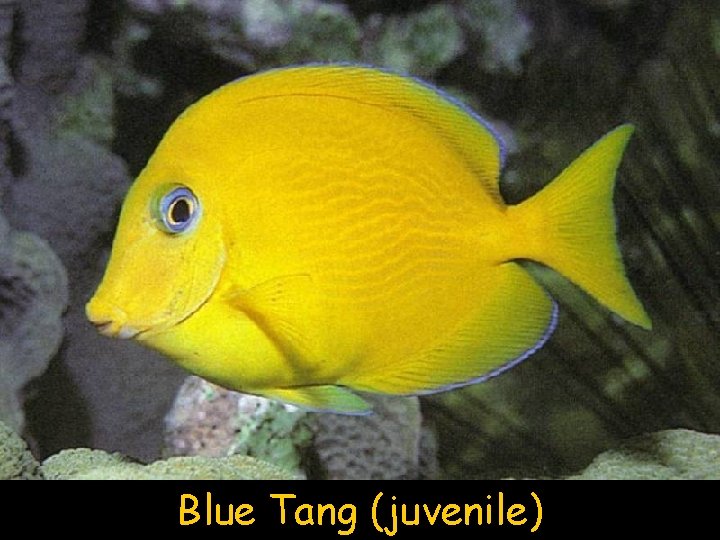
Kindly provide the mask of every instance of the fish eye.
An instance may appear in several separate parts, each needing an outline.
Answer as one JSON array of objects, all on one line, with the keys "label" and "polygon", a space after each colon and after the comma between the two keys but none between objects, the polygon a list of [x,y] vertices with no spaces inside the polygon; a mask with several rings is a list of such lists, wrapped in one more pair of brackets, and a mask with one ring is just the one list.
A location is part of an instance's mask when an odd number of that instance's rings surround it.
[{"label": "fish eye", "polygon": [[198,199],[190,189],[183,186],[179,186],[174,188],[166,194],[160,198],[158,211],[159,211],[160,224],[165,231],[173,234],[177,234],[186,231],[197,219],[199,213],[200,207]]}]

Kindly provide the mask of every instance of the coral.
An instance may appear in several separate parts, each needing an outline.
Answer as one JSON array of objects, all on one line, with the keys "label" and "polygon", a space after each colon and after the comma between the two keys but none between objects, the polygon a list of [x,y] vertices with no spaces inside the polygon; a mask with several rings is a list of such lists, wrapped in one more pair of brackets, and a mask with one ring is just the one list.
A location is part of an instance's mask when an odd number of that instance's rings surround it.
[{"label": "coral", "polygon": [[277,1],[257,0],[247,0],[242,2],[238,14],[243,22],[243,31],[249,43],[253,44],[255,48],[262,50],[280,47],[287,45],[293,34],[293,29],[287,8]]},{"label": "coral", "polygon": [[[115,76],[102,60],[83,55],[81,43],[85,36],[87,0],[53,2],[32,0],[0,4],[0,44],[4,44],[5,66],[12,66],[14,79],[6,72],[0,79],[0,156],[3,164],[0,175],[4,213],[13,228],[34,233],[45,240],[63,261],[72,284],[63,346],[47,373],[33,382],[27,432],[44,454],[69,446],[85,445],[116,449],[139,458],[152,459],[159,454],[162,419],[184,374],[154,353],[132,343],[114,342],[99,335],[84,317],[84,305],[100,279],[120,203],[130,181],[123,161],[108,149],[113,135],[114,101],[111,78]],[[33,376],[40,372],[38,364],[21,348],[14,351],[12,361]],[[20,381],[16,366],[12,374],[0,380],[13,388],[0,391],[4,404],[8,395],[14,401]],[[45,353],[44,367],[60,340],[62,328],[59,318],[54,329],[45,329],[43,339],[54,343],[52,351]],[[49,306],[44,316],[49,320],[57,309]],[[67,293],[65,288],[57,284],[54,294]],[[4,364],[8,352],[1,350]],[[8,312],[8,325],[14,322]]]},{"label": "coral", "polygon": [[0,60],[0,125],[3,125],[3,133],[2,139],[6,138],[8,130],[8,125],[12,117],[11,108],[14,97],[14,83],[8,67],[4,61]]},{"label": "coral", "polygon": [[211,384],[198,377],[192,376],[185,381],[166,420],[165,455],[213,456],[246,455],[259,458],[302,476],[337,479],[426,478],[438,475],[434,434],[427,426],[423,426],[417,398],[388,398],[372,395],[367,397],[374,405],[373,414],[360,417],[344,415],[308,413],[276,401],[226,390]]},{"label": "coral", "polygon": [[[351,60],[357,56],[360,28],[345,6],[338,3],[315,0],[302,0],[291,2],[279,0],[262,1],[252,0],[222,0],[210,3],[197,0],[182,2],[150,2],[143,0],[131,0],[130,5],[139,14],[162,21],[163,17],[174,17],[193,29],[191,35],[195,36],[201,46],[205,46],[218,56],[243,67],[256,68],[261,64],[273,61],[283,63],[294,63],[312,60]],[[178,34],[172,39],[182,39]]]},{"label": "coral", "polygon": [[[392,396],[368,395],[363,397],[373,404],[373,414],[362,416],[332,415],[328,414],[316,415],[314,429],[315,433],[314,446],[323,474],[330,479],[396,479],[431,478],[437,475],[433,441],[431,433],[423,430],[421,413],[418,399]],[[426,451],[421,458],[421,449]]]},{"label": "coral", "polygon": [[111,454],[103,451],[84,448],[79,448],[62,451],[46,459],[41,466],[46,479],[54,480],[61,479],[101,479],[140,480],[163,479],[186,480],[263,480],[296,479],[291,473],[277,467],[253,458],[242,456],[233,456],[222,458],[214,458],[201,456],[185,457],[175,457],[145,465],[133,461],[117,453]]},{"label": "coral", "polygon": [[373,64],[390,68],[402,73],[410,73],[421,76],[429,76],[459,56],[465,49],[463,33],[458,23],[455,12],[451,6],[446,4],[434,4],[422,11],[403,17],[393,15],[385,17],[376,14],[370,18],[366,26],[366,35],[373,35],[373,40],[365,39],[363,61]]},{"label": "coral", "polygon": [[[142,22],[139,27],[136,20],[126,26],[127,38],[119,43],[130,41],[141,46],[143,32],[148,39],[153,27],[162,27],[167,39],[210,50],[220,58],[252,71],[266,66],[316,62],[345,61],[377,64],[400,71],[429,76],[459,56],[464,50],[463,34],[452,5],[436,4],[406,16],[374,14],[363,21],[358,20],[344,3],[318,0],[302,0],[291,2],[279,0],[261,1],[255,0],[204,2],[192,0],[186,2],[131,0],[130,4]],[[183,23],[172,26],[162,22],[174,18]],[[510,22],[504,22],[503,35],[507,35]],[[123,73],[133,73],[132,67],[124,67]],[[126,59],[131,58],[125,50],[122,55]]]},{"label": "coral", "polygon": [[531,24],[518,7],[516,0],[488,0],[481,2],[471,0],[460,2],[459,10],[460,14],[459,18],[470,39],[482,44],[481,51],[477,61],[483,70],[491,73],[502,72],[518,75],[522,70],[521,59],[530,49],[532,45],[531,36]]},{"label": "coral", "polygon": [[268,480],[299,479],[294,473],[250,456],[234,455],[222,458],[214,458],[201,456],[175,457],[153,463],[148,468],[150,474],[156,477],[200,479]]},{"label": "coral", "polygon": [[3,75],[2,80],[10,79],[10,70],[9,66],[11,58],[12,36],[18,0],[0,0],[0,69]]},{"label": "coral", "polygon": [[156,77],[140,73],[133,64],[133,52],[138,49],[150,38],[151,30],[147,24],[138,20],[131,20],[124,25],[122,38],[114,41],[114,53],[112,59],[114,78],[113,83],[117,91],[122,95],[134,98],[158,98],[163,93],[162,82]]},{"label": "coral", "polygon": [[591,8],[595,8],[605,10],[620,10],[628,8],[635,4],[637,0],[577,0],[579,3],[584,4]]},{"label": "coral", "polygon": [[30,452],[26,444],[15,432],[2,422],[0,422],[0,480],[23,479],[41,479],[42,477],[39,464]]},{"label": "coral", "polygon": [[272,61],[282,64],[303,63],[317,61],[353,61],[359,58],[359,41],[362,34],[360,27],[345,5],[341,4],[314,0],[301,0],[294,3],[288,3],[289,9],[290,26],[293,30],[293,35],[284,47],[278,48],[275,58],[270,57]]},{"label": "coral", "polygon": [[62,95],[59,108],[54,120],[56,132],[60,135],[73,133],[101,144],[107,147],[111,144],[114,136],[113,121],[113,80],[112,73],[101,62],[89,57],[78,64],[78,73],[74,83],[66,93]]},{"label": "coral", "polygon": [[0,0],[0,58],[3,62],[7,62],[10,56],[10,51],[12,44],[12,33],[18,0]]},{"label": "coral", "polygon": [[[38,127],[30,125],[28,129],[16,130],[18,137],[22,140],[27,158],[27,169],[19,182],[14,183],[8,194],[9,203],[6,208],[8,219],[18,228],[31,231],[48,240],[66,265],[71,273],[88,272],[87,255],[97,250],[98,238],[112,231],[114,218],[113,214],[129,184],[124,164],[104,147],[81,135],[68,131],[63,137],[51,136]],[[33,107],[31,101],[25,96],[17,98],[19,108]]]},{"label": "coral", "polygon": [[[11,71],[11,62],[12,34],[17,0],[0,0],[0,163],[8,163],[10,158],[10,147],[12,108],[15,93],[14,82]],[[7,174],[0,167],[0,191],[3,183],[7,181]]]},{"label": "coral", "polygon": [[52,480],[81,477],[91,471],[105,469],[110,469],[114,467],[120,468],[124,466],[141,469],[142,465],[132,461],[118,453],[110,453],[100,450],[95,450],[87,448],[74,448],[62,451],[47,458],[42,464],[42,470],[45,479]]},{"label": "coral", "polygon": [[[159,356],[135,344],[114,343],[98,334],[85,318],[83,306],[99,281],[106,252],[103,244],[112,231],[118,206],[129,183],[123,162],[102,146],[79,133],[68,131],[63,136],[52,136],[30,113],[24,114],[36,102],[31,93],[25,93],[16,100],[25,125],[15,133],[23,143],[26,165],[23,176],[11,184],[6,195],[8,219],[18,228],[29,230],[47,240],[63,261],[72,280],[71,301],[66,317],[67,331],[56,374],[64,379],[41,379],[35,402],[44,410],[36,416],[37,428],[52,438],[45,443],[51,451],[59,447],[79,445],[89,424],[93,426],[92,438],[84,440],[85,444],[120,449],[137,457],[152,458],[159,447],[162,416],[181,378],[172,376],[180,371],[160,362],[152,362]],[[59,401],[53,389],[59,384],[64,385],[66,397],[77,396],[75,400]],[[47,428],[58,423],[67,426],[61,433]],[[156,441],[154,450],[147,440],[153,437]]]},{"label": "coral", "polygon": [[619,448],[607,451],[599,455],[581,474],[571,477],[571,479],[662,479],[666,480],[677,479],[720,479],[720,435],[708,434],[683,429],[662,431],[635,437],[622,444]]},{"label": "coral", "polygon": [[84,37],[86,20],[85,16],[89,0],[57,0],[50,2],[43,0],[21,0],[18,5],[22,15],[22,25],[19,33],[23,46],[23,53],[19,63],[19,78],[22,82],[59,91],[73,77],[80,54],[80,46]]},{"label": "coral", "polygon": [[68,297],[67,277],[63,265],[47,243],[33,234],[11,230],[4,217],[0,216],[0,419],[20,431],[24,426],[21,392],[28,382],[44,372],[52,356],[57,352],[63,333],[62,314],[67,307]]},{"label": "coral", "polygon": [[225,390],[198,377],[192,376],[187,378],[178,392],[173,407],[166,417],[165,444],[165,455],[223,456],[236,455],[252,456],[277,465],[301,475],[301,460],[311,442],[311,436],[306,413],[272,400]]}]

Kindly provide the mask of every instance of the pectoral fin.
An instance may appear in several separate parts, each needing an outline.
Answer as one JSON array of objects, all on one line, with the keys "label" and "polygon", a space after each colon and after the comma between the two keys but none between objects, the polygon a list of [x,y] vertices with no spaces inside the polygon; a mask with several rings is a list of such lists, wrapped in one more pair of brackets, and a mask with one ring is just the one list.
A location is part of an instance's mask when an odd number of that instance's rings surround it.
[{"label": "pectoral fin", "polygon": [[313,324],[320,325],[317,295],[311,277],[306,274],[296,274],[271,279],[248,289],[239,289],[230,294],[229,301],[233,307],[242,311],[260,327],[283,351],[289,359],[300,358],[310,358],[313,353]]}]

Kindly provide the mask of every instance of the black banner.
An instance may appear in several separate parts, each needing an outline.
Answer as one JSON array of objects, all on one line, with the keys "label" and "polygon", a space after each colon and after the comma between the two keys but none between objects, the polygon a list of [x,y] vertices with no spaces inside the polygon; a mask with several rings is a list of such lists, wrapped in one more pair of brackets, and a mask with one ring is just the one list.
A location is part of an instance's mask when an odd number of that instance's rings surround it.
[{"label": "black banner", "polygon": [[514,481],[420,482],[298,482],[114,481],[47,481],[43,482],[4,482],[3,491],[10,496],[3,503],[7,518],[23,514],[43,518],[23,520],[23,532],[44,531],[51,522],[54,531],[85,532],[111,531],[115,533],[154,530],[181,536],[187,534],[232,535],[237,538],[259,538],[269,534],[309,535],[313,538],[420,538],[429,533],[435,538],[559,538],[563,535],[581,538],[609,532],[626,534],[636,531],[646,536],[654,532],[664,532],[671,526],[681,526],[687,535],[703,520],[696,520],[712,503],[715,482]]}]

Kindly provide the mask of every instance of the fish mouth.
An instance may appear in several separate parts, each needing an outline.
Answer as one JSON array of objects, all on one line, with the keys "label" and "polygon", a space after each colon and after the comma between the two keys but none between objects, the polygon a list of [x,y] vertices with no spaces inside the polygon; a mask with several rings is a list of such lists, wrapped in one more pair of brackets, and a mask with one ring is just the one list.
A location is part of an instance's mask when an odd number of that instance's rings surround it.
[{"label": "fish mouth", "polygon": [[119,324],[111,320],[103,320],[99,321],[91,321],[101,335],[121,339],[132,339],[137,338],[149,329],[140,329],[127,325]]},{"label": "fish mouth", "polygon": [[[161,309],[147,317],[129,317],[125,310],[113,304],[109,305],[94,297],[87,303],[85,309],[87,318],[101,335],[112,338],[127,340],[134,339],[143,341],[168,330],[182,323],[189,318],[205,305],[214,292],[217,283],[215,283],[198,303],[189,310],[182,293],[176,293],[165,309]],[[183,315],[177,316],[178,312]]]},{"label": "fish mouth", "polygon": [[135,339],[141,340],[152,335],[163,332],[181,323],[192,315],[205,304],[206,300],[196,308],[177,320],[169,317],[164,311],[155,321],[134,322],[129,321],[125,311],[116,307],[97,311],[91,301],[86,307],[87,317],[100,334],[107,337],[126,340]]}]

